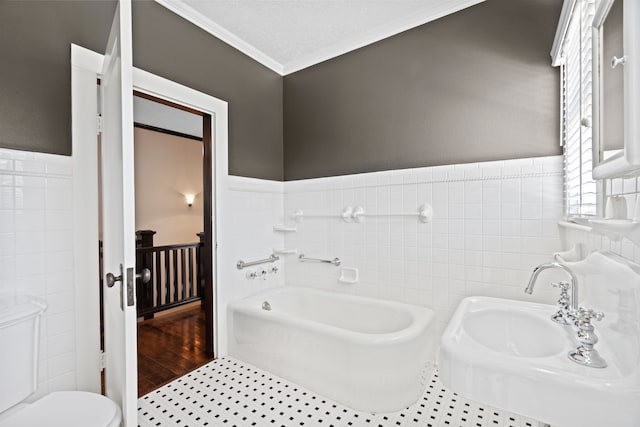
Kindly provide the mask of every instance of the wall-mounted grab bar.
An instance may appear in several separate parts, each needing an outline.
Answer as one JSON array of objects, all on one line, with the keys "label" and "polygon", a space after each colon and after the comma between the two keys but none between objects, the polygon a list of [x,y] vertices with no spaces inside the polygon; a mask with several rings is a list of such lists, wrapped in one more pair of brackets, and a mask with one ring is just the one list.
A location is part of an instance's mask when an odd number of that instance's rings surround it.
[{"label": "wall-mounted grab bar", "polygon": [[354,222],[360,223],[364,217],[417,217],[420,222],[425,223],[429,223],[433,217],[433,208],[429,205],[419,205],[417,212],[409,213],[395,213],[373,214],[369,214],[365,213],[364,208],[360,206],[355,207],[352,212],[351,216]]},{"label": "wall-mounted grab bar", "polygon": [[242,261],[244,260],[239,260],[236,265],[238,270],[241,270],[247,267],[267,263],[272,263],[280,259],[277,255],[273,254],[271,254],[269,258],[255,261],[247,262]]},{"label": "wall-mounted grab bar", "polygon": [[299,257],[299,261],[304,262],[310,262],[325,263],[332,264],[336,266],[338,266],[341,264],[341,260],[337,257],[332,260],[324,259],[313,258],[305,257],[305,255],[300,253]]},{"label": "wall-mounted grab bar", "polygon": [[340,214],[306,214],[301,209],[297,209],[290,217],[297,223],[302,222],[304,218],[325,218],[338,217],[347,222],[352,222],[361,223],[365,216],[374,217],[414,217],[423,223],[430,223],[434,215],[432,206],[424,204],[419,206],[416,212],[406,213],[379,213],[369,214],[365,213],[364,208],[360,206],[352,207],[347,205]]}]

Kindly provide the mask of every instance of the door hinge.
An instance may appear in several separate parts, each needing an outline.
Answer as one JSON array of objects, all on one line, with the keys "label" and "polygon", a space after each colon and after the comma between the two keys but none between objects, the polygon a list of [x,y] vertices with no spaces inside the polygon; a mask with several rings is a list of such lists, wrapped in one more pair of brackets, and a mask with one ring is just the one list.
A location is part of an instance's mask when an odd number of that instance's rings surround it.
[{"label": "door hinge", "polygon": [[101,115],[102,114],[97,114],[97,134],[99,135],[102,133],[103,129],[103,119]]},{"label": "door hinge", "polygon": [[100,371],[103,371],[105,369],[106,365],[105,352],[102,350],[101,349],[98,356],[99,360],[99,367]]}]

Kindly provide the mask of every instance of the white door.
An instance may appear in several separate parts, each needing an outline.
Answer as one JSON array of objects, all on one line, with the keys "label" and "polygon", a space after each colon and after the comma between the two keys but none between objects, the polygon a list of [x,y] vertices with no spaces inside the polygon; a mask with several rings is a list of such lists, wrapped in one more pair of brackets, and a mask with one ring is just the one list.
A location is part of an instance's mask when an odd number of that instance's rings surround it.
[{"label": "white door", "polygon": [[101,93],[103,124],[101,140],[103,258],[104,272],[113,274],[110,287],[108,273],[104,281],[104,305],[106,394],[122,406],[124,426],[137,426],[137,343],[135,293],[135,238],[134,183],[133,116],[131,9],[130,0],[119,0],[105,54],[101,76]]}]

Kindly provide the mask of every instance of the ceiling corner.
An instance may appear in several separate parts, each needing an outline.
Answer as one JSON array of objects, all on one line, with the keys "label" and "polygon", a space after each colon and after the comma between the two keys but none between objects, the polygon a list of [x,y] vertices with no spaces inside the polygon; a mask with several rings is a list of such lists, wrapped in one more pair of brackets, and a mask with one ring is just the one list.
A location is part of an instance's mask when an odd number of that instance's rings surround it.
[{"label": "ceiling corner", "polygon": [[260,50],[216,23],[209,18],[187,5],[181,0],[154,0],[159,4],[202,29],[261,64],[282,76],[284,75],[284,66]]}]

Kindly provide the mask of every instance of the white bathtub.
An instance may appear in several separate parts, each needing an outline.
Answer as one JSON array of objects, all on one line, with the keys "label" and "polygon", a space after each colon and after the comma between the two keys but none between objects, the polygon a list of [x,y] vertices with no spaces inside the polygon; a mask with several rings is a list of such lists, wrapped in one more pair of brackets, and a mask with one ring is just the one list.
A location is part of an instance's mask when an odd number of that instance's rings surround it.
[{"label": "white bathtub", "polygon": [[[434,367],[435,347],[434,313],[430,309],[399,303],[347,295],[302,287],[280,287],[270,291],[233,302],[229,306],[229,351],[230,355],[292,381],[331,399],[357,410],[372,412],[387,412],[399,410],[415,402],[422,394]],[[271,305],[271,311],[265,310],[261,307],[266,300]]]}]

